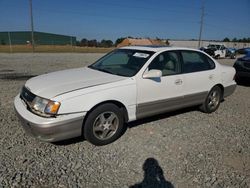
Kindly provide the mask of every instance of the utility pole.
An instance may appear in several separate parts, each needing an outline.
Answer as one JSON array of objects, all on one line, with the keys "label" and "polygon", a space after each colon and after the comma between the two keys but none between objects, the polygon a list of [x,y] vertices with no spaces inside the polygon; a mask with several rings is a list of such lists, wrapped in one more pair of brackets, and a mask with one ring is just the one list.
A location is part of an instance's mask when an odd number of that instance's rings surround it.
[{"label": "utility pole", "polygon": [[201,40],[203,28],[204,18],[204,8],[205,10],[204,4],[204,0],[202,1],[201,14],[200,29],[199,35],[199,39],[198,48],[202,47],[201,46]]},{"label": "utility pole", "polygon": [[9,43],[10,53],[12,53],[13,52],[12,47],[12,43],[11,39],[10,32],[8,32],[8,37]]},{"label": "utility pole", "polygon": [[73,51],[73,45],[72,36],[70,36],[71,41],[70,39],[71,48],[72,53]]},{"label": "utility pole", "polygon": [[30,14],[31,28],[31,35],[32,47],[32,51],[34,54],[35,48],[34,33],[34,29],[33,18],[33,11],[32,4],[32,0],[29,0],[30,10]]}]

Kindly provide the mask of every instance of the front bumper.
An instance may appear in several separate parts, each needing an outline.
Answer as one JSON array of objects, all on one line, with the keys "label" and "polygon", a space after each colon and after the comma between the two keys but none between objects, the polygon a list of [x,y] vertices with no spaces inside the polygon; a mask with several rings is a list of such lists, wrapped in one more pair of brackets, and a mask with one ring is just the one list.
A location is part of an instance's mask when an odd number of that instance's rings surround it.
[{"label": "front bumper", "polygon": [[20,120],[23,127],[26,131],[27,132],[40,140],[48,142],[52,142],[59,141],[80,136],[82,135],[82,128],[83,120],[86,114],[86,112],[76,113],[57,116],[59,117],[47,118],[41,117],[34,114],[27,110],[26,105],[21,99],[19,95],[15,97],[14,104],[15,110],[17,115]]}]

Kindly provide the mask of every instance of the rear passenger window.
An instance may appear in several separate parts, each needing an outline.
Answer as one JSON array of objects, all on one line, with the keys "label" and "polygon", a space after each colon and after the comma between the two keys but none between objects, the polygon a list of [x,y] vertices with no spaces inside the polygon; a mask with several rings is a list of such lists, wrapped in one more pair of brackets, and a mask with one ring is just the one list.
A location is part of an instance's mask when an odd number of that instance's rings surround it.
[{"label": "rear passenger window", "polygon": [[208,70],[215,68],[214,62],[206,56],[203,54],[199,52],[189,51],[182,51],[181,54],[182,54],[183,62],[183,72],[185,73],[196,72]]},{"label": "rear passenger window", "polygon": [[211,69],[214,69],[215,67],[215,63],[208,57],[206,57]]}]

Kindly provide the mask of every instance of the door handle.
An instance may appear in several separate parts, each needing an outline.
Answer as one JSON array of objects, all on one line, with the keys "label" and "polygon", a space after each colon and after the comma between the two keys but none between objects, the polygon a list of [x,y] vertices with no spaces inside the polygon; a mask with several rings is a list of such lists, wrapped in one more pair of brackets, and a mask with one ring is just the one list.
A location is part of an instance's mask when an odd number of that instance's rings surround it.
[{"label": "door handle", "polygon": [[175,79],[175,84],[177,85],[181,85],[183,81],[181,79],[177,79],[176,81]]}]

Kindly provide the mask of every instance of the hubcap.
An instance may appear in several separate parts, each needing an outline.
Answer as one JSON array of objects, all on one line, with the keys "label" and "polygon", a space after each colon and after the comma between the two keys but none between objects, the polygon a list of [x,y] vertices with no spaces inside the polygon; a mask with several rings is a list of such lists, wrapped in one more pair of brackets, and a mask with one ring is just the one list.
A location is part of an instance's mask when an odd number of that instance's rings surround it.
[{"label": "hubcap", "polygon": [[119,122],[118,116],[115,113],[111,112],[104,112],[97,116],[97,117],[94,122],[93,127],[93,132],[96,138],[100,139],[101,140],[106,140],[112,137],[116,132],[118,128]]},{"label": "hubcap", "polygon": [[218,105],[220,101],[220,95],[218,91],[216,90],[215,90],[211,92],[208,99],[208,106],[211,110],[215,109]]}]

